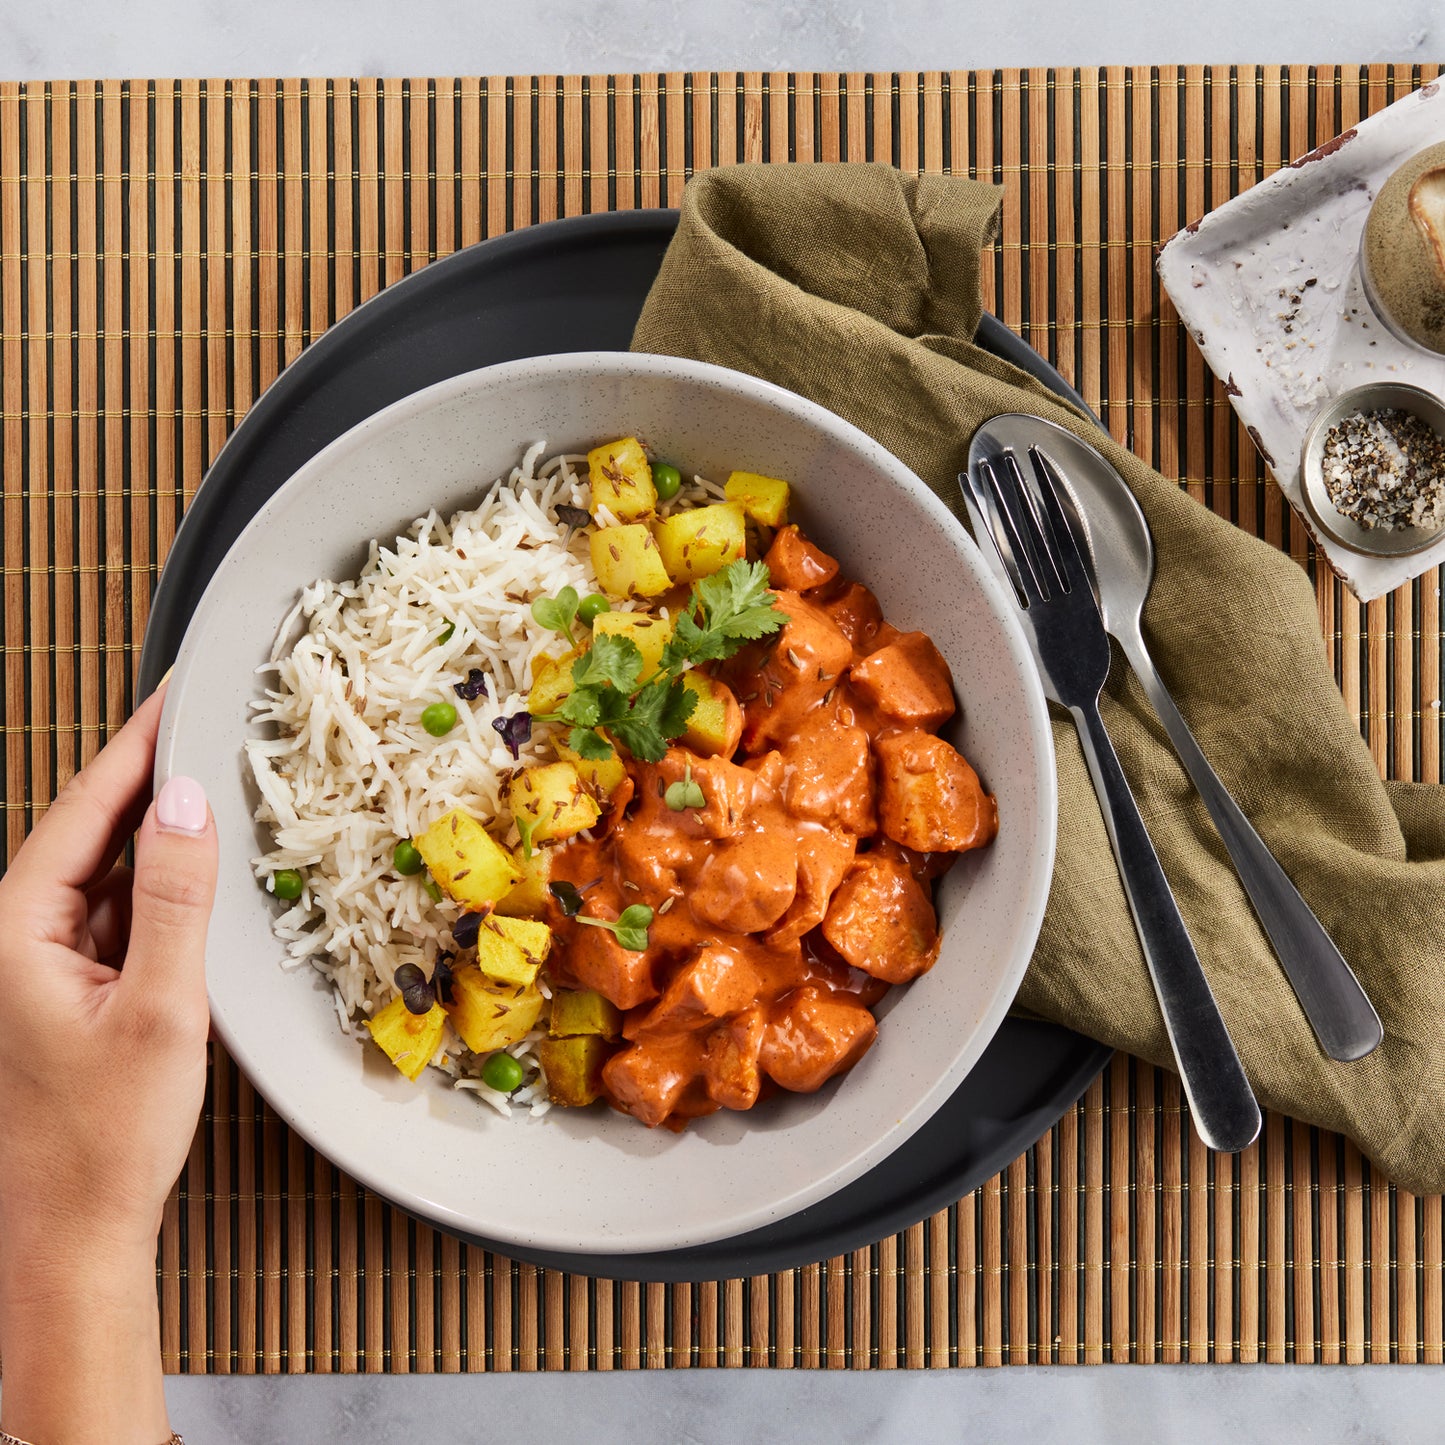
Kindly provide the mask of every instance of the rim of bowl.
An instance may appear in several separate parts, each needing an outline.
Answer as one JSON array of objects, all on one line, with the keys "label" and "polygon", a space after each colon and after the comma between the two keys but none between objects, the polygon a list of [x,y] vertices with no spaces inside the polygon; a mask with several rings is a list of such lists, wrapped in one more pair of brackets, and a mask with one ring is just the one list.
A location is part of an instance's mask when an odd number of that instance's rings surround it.
[{"label": "rim of bowl", "polygon": [[1408,383],[1385,381],[1357,386],[1331,399],[1318,410],[1305,433],[1301,448],[1300,471],[1301,492],[1311,519],[1328,537],[1357,554],[1378,557],[1408,556],[1426,550],[1445,538],[1445,524],[1434,528],[1405,527],[1388,530],[1381,528],[1366,529],[1337,510],[1331,499],[1323,477],[1322,456],[1325,437],[1332,426],[1346,416],[1360,412],[1389,408],[1407,411],[1419,417],[1445,438],[1445,401],[1430,391]]},{"label": "rim of bowl", "polygon": [[578,374],[656,373],[712,385],[780,407],[849,448],[889,482],[909,493],[948,537],[1000,624],[1025,696],[1025,726],[1034,748],[1033,782],[1039,802],[1030,878],[1020,898],[1020,948],[994,987],[976,1028],[948,1071],[882,1136],[803,1187],[731,1218],[724,1229],[650,1229],[623,1240],[521,1229],[459,1213],[445,1204],[413,1194],[336,1139],[325,1136],[257,1066],[256,1055],[232,1029],[221,1010],[212,1015],[215,1031],[230,1055],[288,1127],[374,1192],[457,1233],[562,1253],[643,1254],[718,1241],[794,1214],[846,1187],[888,1156],[924,1124],[970,1071],[1004,1019],[1032,957],[1049,892],[1057,843],[1057,781],[1051,725],[1043,690],[1015,604],[988,570],[969,532],[910,468],[860,428],[797,393],[749,374],[715,364],[648,353],[592,351],[523,358],[459,374],[404,397],[359,422],[317,453],[271,495],[228,549],[201,598],[183,639],[160,723],[154,781],[157,790],[169,776],[178,738],[176,713],[206,614],[223,596],[230,564],[290,492],[305,488],[340,457],[365,446],[376,433],[486,382],[504,387],[515,378],[535,379]]}]

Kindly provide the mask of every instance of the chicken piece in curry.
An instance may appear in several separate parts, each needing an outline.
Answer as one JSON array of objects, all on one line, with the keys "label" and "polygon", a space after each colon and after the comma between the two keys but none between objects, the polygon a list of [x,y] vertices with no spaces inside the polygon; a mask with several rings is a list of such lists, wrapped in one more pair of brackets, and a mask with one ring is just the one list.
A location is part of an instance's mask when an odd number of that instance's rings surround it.
[{"label": "chicken piece in curry", "polygon": [[[773,634],[701,669],[725,730],[694,747],[675,742],[655,764],[625,757],[626,775],[605,800],[608,811],[597,827],[551,850],[547,919],[555,938],[547,969],[554,986],[598,993],[621,1013],[618,1041],[589,1044],[595,1092],[650,1126],[676,1127],[722,1108],[746,1110],[777,1089],[811,1093],[861,1059],[877,1037],[872,1008],[889,989],[931,969],[941,947],[931,885],[963,852],[989,844],[997,832],[997,807],[968,762],[936,733],[957,710],[948,665],[926,634],[892,627],[869,589],[840,575],[839,564],[790,526],[775,532],[764,558],[784,625]],[[629,948],[606,923],[637,904],[653,910],[644,949]]]}]

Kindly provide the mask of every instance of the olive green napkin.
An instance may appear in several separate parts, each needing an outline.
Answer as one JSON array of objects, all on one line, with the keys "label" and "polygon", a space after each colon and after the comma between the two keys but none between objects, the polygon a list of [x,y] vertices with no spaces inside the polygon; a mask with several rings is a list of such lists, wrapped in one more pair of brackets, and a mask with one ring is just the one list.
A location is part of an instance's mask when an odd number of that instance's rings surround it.
[{"label": "olive green napkin", "polygon": [[[1385,1043],[1364,1061],[1340,1065],[1322,1055],[1209,820],[1131,672],[1116,658],[1103,715],[1248,1073],[1264,1105],[1347,1134],[1397,1182],[1421,1193],[1445,1189],[1445,793],[1430,785],[1383,785],[1326,666],[1312,586],[1290,558],[1211,514],[1028,377],[971,343],[980,317],[980,251],[995,237],[999,191],[961,178],[909,177],[882,165],[742,166],[698,175],[686,188],[680,224],[634,335],[633,349],[702,359],[761,376],[821,403],[885,444],[959,513],[956,483],[974,428],[997,413],[1029,410],[1073,428],[1107,453],[1138,494],[1155,536],[1159,565],[1144,624],[1161,672],[1206,754],[1356,970],[1384,1021]],[[1047,917],[1018,1005],[1164,1066],[1173,1062],[1073,726],[1055,718],[1060,781],[1059,849]]]}]

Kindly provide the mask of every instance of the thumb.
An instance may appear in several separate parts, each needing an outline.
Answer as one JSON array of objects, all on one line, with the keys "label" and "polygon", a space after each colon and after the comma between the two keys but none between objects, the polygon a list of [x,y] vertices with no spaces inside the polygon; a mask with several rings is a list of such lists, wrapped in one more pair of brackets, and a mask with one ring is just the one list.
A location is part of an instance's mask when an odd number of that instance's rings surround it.
[{"label": "thumb", "polygon": [[217,843],[214,823],[202,784],[188,777],[174,776],[166,782],[147,813],[137,838],[130,934],[121,985],[139,989],[153,1003],[176,1008],[205,1003],[205,946],[217,875]]}]

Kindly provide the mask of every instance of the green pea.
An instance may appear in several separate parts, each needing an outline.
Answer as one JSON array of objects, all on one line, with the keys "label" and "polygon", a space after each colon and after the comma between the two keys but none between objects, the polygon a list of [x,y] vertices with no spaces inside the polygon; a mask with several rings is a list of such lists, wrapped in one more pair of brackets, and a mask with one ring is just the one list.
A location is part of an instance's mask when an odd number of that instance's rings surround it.
[{"label": "green pea", "polygon": [[591,594],[582,600],[577,609],[577,618],[586,626],[590,627],[599,616],[611,610],[610,602],[603,594]]},{"label": "green pea", "polygon": [[284,869],[276,872],[272,877],[272,890],[275,897],[284,901],[294,901],[300,897],[304,888],[304,881],[300,872],[290,869]]},{"label": "green pea", "polygon": [[421,722],[424,729],[433,737],[441,737],[449,733],[456,724],[458,715],[455,707],[447,702],[439,702],[430,705],[422,711]]},{"label": "green pea", "polygon": [[428,877],[423,881],[423,886],[426,892],[433,902],[439,903],[443,895],[440,887],[433,878]]},{"label": "green pea", "polygon": [[493,1054],[487,1061],[482,1070],[482,1081],[490,1088],[509,1094],[517,1089],[522,1082],[524,1071],[518,1061],[509,1054],[499,1052]]},{"label": "green pea", "polygon": [[419,851],[411,840],[403,839],[396,845],[393,855],[393,862],[397,872],[405,876],[411,876],[420,872],[423,866],[423,860]]},{"label": "green pea", "polygon": [[682,478],[679,469],[670,463],[661,462],[653,466],[653,481],[659,499],[666,501],[675,497],[681,488]]}]

